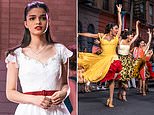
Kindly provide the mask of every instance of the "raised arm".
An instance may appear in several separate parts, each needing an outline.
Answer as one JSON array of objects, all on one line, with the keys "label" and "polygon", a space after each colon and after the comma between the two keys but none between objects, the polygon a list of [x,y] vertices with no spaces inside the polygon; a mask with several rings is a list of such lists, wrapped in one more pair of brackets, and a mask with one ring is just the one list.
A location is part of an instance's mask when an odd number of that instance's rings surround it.
[{"label": "raised arm", "polygon": [[130,44],[131,44],[138,38],[139,34],[139,26],[138,28],[140,21],[138,19],[136,22],[136,33],[134,37],[131,41]]},{"label": "raised arm", "polygon": [[101,33],[96,34],[88,33],[78,33],[78,35],[79,35],[91,38],[99,38],[99,36],[103,36],[105,34]]},{"label": "raised arm", "polygon": [[152,32],[151,34],[150,29],[148,29],[148,32],[147,32],[149,36],[149,40],[146,46],[145,47],[144,52],[145,50],[145,55],[149,49],[152,37]]},{"label": "raised arm", "polygon": [[118,5],[120,6],[116,5],[118,13],[118,23],[119,29],[117,35],[118,39],[120,37],[122,28],[122,24],[121,13],[122,5],[120,4]]}]

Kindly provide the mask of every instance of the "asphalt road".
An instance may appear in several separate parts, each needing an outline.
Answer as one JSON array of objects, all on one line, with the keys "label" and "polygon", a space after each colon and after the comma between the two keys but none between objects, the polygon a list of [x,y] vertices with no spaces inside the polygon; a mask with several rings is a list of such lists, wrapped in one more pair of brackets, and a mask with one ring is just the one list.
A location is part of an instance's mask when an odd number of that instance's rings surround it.
[{"label": "asphalt road", "polygon": [[127,99],[129,101],[125,102],[121,101],[117,99],[117,89],[115,89],[114,99],[114,103],[115,107],[113,108],[109,108],[105,106],[105,103],[107,98],[109,94],[109,90],[103,91],[96,91],[88,93],[79,93],[78,99],[78,111],[79,115],[153,115],[154,113],[154,87],[153,87],[149,89],[151,91],[146,95],[148,96],[144,96],[137,94],[136,89],[130,89],[128,90]]}]

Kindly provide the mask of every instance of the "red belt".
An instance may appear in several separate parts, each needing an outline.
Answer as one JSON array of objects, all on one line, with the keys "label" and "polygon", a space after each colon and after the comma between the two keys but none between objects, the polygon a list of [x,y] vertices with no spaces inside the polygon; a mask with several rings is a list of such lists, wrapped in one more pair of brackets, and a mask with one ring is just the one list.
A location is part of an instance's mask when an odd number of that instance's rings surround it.
[{"label": "red belt", "polygon": [[50,96],[54,94],[54,93],[58,91],[59,90],[43,90],[41,91],[28,92],[23,93],[25,94],[33,95],[37,95]]}]

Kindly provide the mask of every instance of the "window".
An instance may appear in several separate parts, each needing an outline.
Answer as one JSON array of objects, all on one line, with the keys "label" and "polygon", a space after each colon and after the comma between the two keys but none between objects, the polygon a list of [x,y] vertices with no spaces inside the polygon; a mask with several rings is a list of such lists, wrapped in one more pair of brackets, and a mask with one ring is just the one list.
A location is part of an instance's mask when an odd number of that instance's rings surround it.
[{"label": "window", "polygon": [[89,24],[88,27],[87,31],[90,33],[95,33],[95,28],[93,24]]},{"label": "window", "polygon": [[[87,52],[92,52],[92,47],[94,44],[94,39],[92,38],[88,38],[87,41]],[[87,29],[88,33],[95,33],[95,28],[93,24],[89,24]]]},{"label": "window", "polygon": [[82,31],[82,24],[79,20],[78,22],[78,32],[81,33]]},{"label": "window", "polygon": [[[84,49],[83,45],[84,47],[83,42],[82,36],[78,36],[78,51],[83,51],[83,47]],[[82,33],[82,24],[79,20],[78,22],[78,32],[81,33]]]},{"label": "window", "polygon": [[94,4],[94,0],[79,0],[79,3],[82,3],[89,6],[93,6]]},{"label": "window", "polygon": [[103,0],[103,9],[105,10],[109,10],[109,0]]},{"label": "window", "polygon": [[153,5],[150,5],[149,8],[149,23],[152,24],[153,22]]},{"label": "window", "polygon": [[143,13],[144,13],[144,7],[143,3],[141,4],[140,5],[140,12]]}]

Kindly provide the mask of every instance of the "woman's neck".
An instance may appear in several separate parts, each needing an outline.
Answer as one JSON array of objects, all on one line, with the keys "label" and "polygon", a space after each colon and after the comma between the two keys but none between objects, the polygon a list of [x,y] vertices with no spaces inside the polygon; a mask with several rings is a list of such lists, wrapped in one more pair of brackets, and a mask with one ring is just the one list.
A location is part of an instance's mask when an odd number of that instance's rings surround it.
[{"label": "woman's neck", "polygon": [[38,36],[32,35],[31,37],[31,41],[29,45],[29,46],[33,47],[37,49],[47,44],[45,38],[45,36],[44,35],[40,36]]},{"label": "woman's neck", "polygon": [[143,46],[139,46],[139,48],[145,48]]},{"label": "woman's neck", "polygon": [[108,33],[107,35],[112,38],[113,36],[113,34],[112,33]]},{"label": "woman's neck", "polygon": [[125,43],[129,45],[130,44],[130,40],[127,38],[126,40],[125,38]]}]

